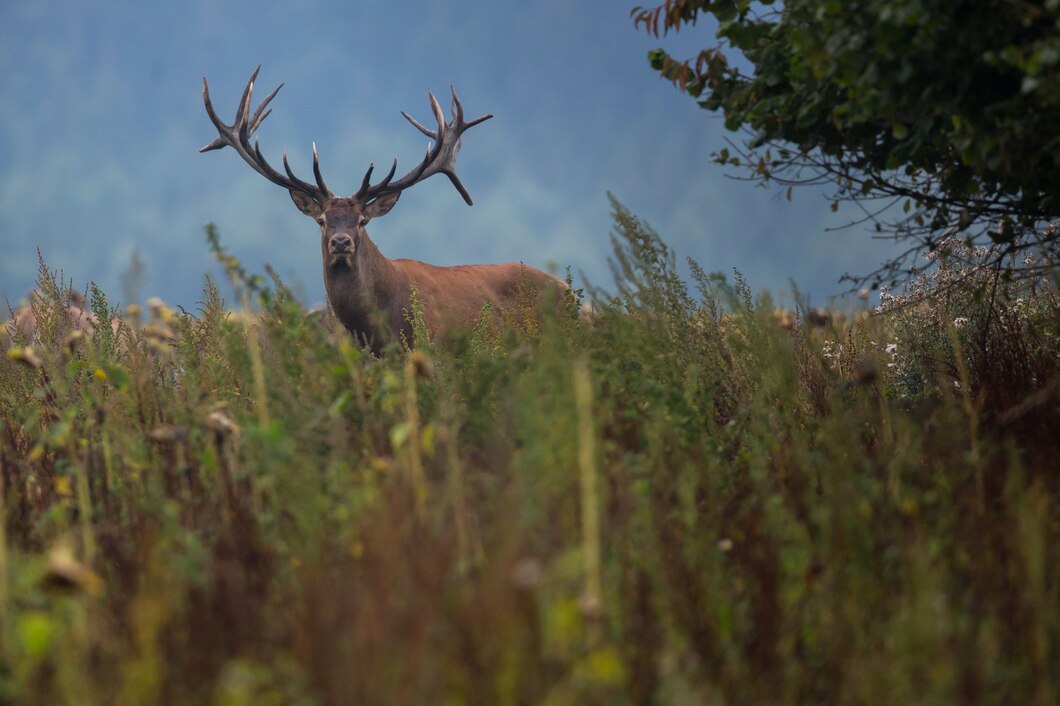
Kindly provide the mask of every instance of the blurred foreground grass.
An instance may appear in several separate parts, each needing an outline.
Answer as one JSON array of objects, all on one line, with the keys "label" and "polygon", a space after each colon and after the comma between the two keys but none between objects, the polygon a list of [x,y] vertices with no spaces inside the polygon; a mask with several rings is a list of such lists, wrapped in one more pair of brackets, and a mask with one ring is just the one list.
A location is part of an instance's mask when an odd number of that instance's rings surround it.
[{"label": "blurred foreground grass", "polygon": [[[103,327],[91,336],[71,334],[63,322],[64,284],[43,268],[35,347],[15,339],[0,365],[0,463],[4,520],[0,537],[0,704],[1048,704],[1060,699],[1060,317],[1055,280],[1006,281],[955,246],[936,274],[885,300],[886,316],[855,315],[822,328],[778,326],[770,299],[695,269],[695,295],[675,274],[673,257],[653,232],[616,204],[614,290],[594,292],[595,322],[486,314],[472,336],[442,351],[420,339],[414,353],[397,347],[381,360],[360,351],[324,317],[307,316],[280,283],[248,277],[233,258],[223,260],[256,316],[231,316],[209,280],[196,314],[157,311],[174,339]],[[91,302],[100,321],[118,316],[98,290]]]}]

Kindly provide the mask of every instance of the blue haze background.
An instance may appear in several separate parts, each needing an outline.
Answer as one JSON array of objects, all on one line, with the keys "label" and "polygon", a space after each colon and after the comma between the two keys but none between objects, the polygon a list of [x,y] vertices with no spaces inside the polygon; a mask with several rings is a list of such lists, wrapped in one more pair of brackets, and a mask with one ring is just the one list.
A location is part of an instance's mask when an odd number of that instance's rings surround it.
[{"label": "blue haze background", "polygon": [[204,273],[218,273],[205,244],[203,224],[215,221],[226,246],[255,272],[268,261],[298,290],[307,306],[324,300],[317,227],[294,208],[285,192],[254,173],[230,148],[201,155],[196,150],[217,136],[201,105],[201,77],[206,74],[219,116],[230,122],[250,71],[261,62],[256,99],[286,81],[258,135],[267,158],[277,167],[285,146],[297,175],[311,177],[311,142],[316,140],[328,186],[347,195],[355,190],[369,162],[385,165],[398,156],[400,174],[421,158],[427,140],[400,117],[400,109],[428,122],[427,88],[442,96],[455,84],[471,117],[490,111],[497,117],[467,133],[458,167],[477,205],[468,209],[445,178],[433,178],[407,193],[392,213],[370,226],[372,237],[388,257],[409,257],[439,264],[515,261],[574,272],[577,282],[608,286],[611,221],[607,190],[656,229],[683,259],[691,255],[708,271],[742,270],[754,289],[786,289],[790,277],[818,303],[842,289],[840,274],[869,271],[894,247],[872,241],[860,230],[825,232],[843,222],[820,193],[799,190],[790,204],[779,191],[732,180],[708,160],[728,136],[719,117],[702,110],[650,70],[645,53],[660,44],[685,57],[714,42],[711,28],[701,24],[675,36],[656,40],[632,28],[629,2],[381,0],[249,4],[211,0],[115,2],[6,1],[0,5],[0,294],[15,303],[32,288],[37,268],[37,250],[79,288],[94,280],[114,299],[129,300],[121,278],[136,249],[147,268],[140,298],[155,295],[192,309],[200,298]]}]

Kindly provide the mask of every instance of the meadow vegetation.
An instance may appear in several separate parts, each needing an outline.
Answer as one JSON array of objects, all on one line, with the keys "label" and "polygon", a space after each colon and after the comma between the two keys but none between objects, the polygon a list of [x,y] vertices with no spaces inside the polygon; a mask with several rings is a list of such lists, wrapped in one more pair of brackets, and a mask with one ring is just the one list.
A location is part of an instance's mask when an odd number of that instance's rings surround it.
[{"label": "meadow vegetation", "polygon": [[[12,340],[0,363],[0,703],[19,704],[934,704],[1050,704],[1060,698],[1060,500],[1060,309],[1054,268],[1009,282],[989,254],[948,243],[930,272],[885,297],[880,312],[853,309],[822,328],[778,326],[769,295],[755,295],[740,276],[708,275],[693,263],[691,287],[678,275],[674,255],[650,228],[616,203],[612,286],[587,293],[596,308],[591,327],[571,313],[539,319],[532,310],[484,312],[474,333],[442,349],[423,330],[379,359],[361,349],[326,316],[309,315],[278,278],[253,277],[216,246],[237,291],[234,315],[208,278],[197,312],[157,310],[151,316],[176,335],[152,336],[134,323],[81,335],[63,326],[67,283],[42,264],[37,341]],[[88,295],[99,321],[129,318],[95,288]]]}]

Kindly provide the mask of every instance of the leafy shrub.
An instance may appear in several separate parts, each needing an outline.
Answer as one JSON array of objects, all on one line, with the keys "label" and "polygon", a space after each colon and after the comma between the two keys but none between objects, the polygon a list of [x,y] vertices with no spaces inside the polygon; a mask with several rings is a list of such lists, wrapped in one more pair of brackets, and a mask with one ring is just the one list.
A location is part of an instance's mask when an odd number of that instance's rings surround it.
[{"label": "leafy shrub", "polygon": [[1060,302],[1054,272],[1042,266],[1046,263],[1027,257],[1019,269],[1037,274],[1016,279],[1008,275],[1017,265],[998,262],[999,246],[977,247],[952,237],[927,256],[938,265],[928,273],[911,279],[898,296],[884,290],[879,311],[889,319],[891,338],[887,345],[892,388],[898,396],[955,393],[977,408],[977,413],[995,422],[1021,424],[1023,434],[1034,433],[1050,444],[1056,411],[1049,409],[1049,394],[1060,372],[1057,338],[1060,333]]}]

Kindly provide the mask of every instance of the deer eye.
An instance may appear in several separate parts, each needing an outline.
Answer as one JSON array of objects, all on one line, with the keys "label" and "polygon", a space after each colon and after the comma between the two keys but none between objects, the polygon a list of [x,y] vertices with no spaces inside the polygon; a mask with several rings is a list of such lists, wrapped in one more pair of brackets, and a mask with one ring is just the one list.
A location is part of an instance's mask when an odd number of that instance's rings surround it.
[{"label": "deer eye", "polygon": [[324,226],[325,221],[323,217],[319,217],[315,220],[320,226]]},{"label": "deer eye", "polygon": [[367,218],[363,216],[359,218],[359,225],[363,227],[364,226],[368,223],[368,218]]}]

